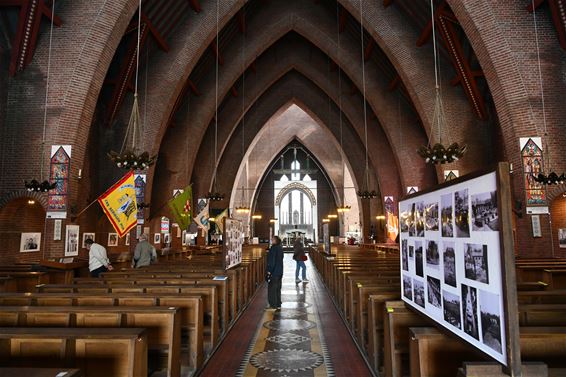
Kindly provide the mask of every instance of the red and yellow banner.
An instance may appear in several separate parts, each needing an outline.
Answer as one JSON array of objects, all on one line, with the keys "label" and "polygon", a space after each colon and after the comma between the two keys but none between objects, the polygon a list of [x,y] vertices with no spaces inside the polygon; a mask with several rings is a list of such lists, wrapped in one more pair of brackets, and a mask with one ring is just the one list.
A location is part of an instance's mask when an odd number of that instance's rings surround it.
[{"label": "red and yellow banner", "polygon": [[398,217],[392,213],[391,212],[387,212],[387,238],[392,241],[395,241],[399,232],[399,224]]},{"label": "red and yellow banner", "polygon": [[137,205],[135,188],[134,173],[130,171],[102,195],[98,199],[98,201],[118,235],[122,237],[130,231],[133,227],[137,225]]}]

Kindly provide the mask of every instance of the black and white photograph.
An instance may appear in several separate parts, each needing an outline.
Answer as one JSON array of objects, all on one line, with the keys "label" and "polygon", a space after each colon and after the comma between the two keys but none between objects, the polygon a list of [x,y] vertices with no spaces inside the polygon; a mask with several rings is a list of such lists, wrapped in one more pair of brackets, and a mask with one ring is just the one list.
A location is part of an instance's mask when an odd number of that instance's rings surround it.
[{"label": "black and white photograph", "polygon": [[464,254],[465,276],[466,278],[487,284],[489,284],[487,245],[475,244],[464,244],[465,253]]},{"label": "black and white photograph", "polygon": [[443,257],[444,279],[444,283],[453,287],[457,287],[456,266],[454,244],[453,242],[443,242]]},{"label": "black and white photograph", "polygon": [[493,349],[498,353],[502,353],[501,328],[500,305],[500,296],[486,291],[480,290],[480,311],[482,334],[482,342],[487,346]]},{"label": "black and white photograph", "polygon": [[412,278],[409,276],[403,275],[403,293],[404,297],[410,300],[412,300],[413,295],[412,288]]},{"label": "black and white photograph", "polygon": [[82,245],[81,245],[83,249],[86,249],[86,241],[87,239],[91,239],[94,243],[95,239],[95,233],[83,233],[82,240]]},{"label": "black and white photograph", "polygon": [[79,225],[66,225],[65,251],[65,256],[78,256],[79,238]]},{"label": "black and white photograph", "polygon": [[427,291],[428,303],[429,303],[438,308],[441,308],[441,284],[439,279],[427,275]]},{"label": "black and white photograph", "polygon": [[426,264],[427,268],[439,269],[439,259],[440,261],[438,246],[437,242],[432,240],[428,240],[430,241],[425,241],[426,247]]},{"label": "black and white photograph", "polygon": [[461,314],[460,307],[461,309],[460,297],[447,291],[443,290],[443,307],[444,319],[446,322],[459,329],[461,329]]},{"label": "black and white photograph", "polygon": [[559,229],[558,230],[558,235],[559,247],[562,248],[566,248],[566,228],[561,228]]},{"label": "black and white photograph", "polygon": [[161,234],[159,233],[155,233],[154,236],[154,244],[160,244],[161,242]]},{"label": "black and white photograph", "polygon": [[422,242],[420,241],[415,241],[415,267],[416,275],[421,276],[419,277],[424,277],[423,269],[423,251]]},{"label": "black and white photograph", "polygon": [[40,250],[41,238],[41,233],[22,233],[21,235],[20,248],[20,252],[34,252]]},{"label": "black and white photograph", "polygon": [[163,236],[163,242],[168,245],[169,244],[171,243],[171,234],[169,233],[165,233]]},{"label": "black and white photograph", "polygon": [[422,202],[419,202],[415,203],[415,217],[414,219],[416,232],[415,236],[418,237],[424,237],[425,233],[425,218],[424,213],[425,209],[424,202],[420,201]]},{"label": "black and white photograph", "polygon": [[425,226],[427,231],[439,231],[439,220],[438,203],[436,202],[434,203],[430,203],[426,204],[425,209]]},{"label": "black and white photograph", "polygon": [[130,233],[127,233],[125,237],[125,245],[128,246],[130,245]]},{"label": "black and white photograph", "polygon": [[498,209],[497,200],[497,191],[492,191],[483,193],[477,194],[471,196],[472,212],[472,231],[498,231],[499,229]]},{"label": "black and white photograph", "polygon": [[409,236],[413,237],[416,236],[416,221],[415,223],[416,215],[416,205],[417,204],[413,203],[410,206],[410,211],[409,209],[407,220],[408,226]]},{"label": "black and white photograph", "polygon": [[477,292],[476,288],[461,284],[462,296],[463,330],[464,328],[465,333],[469,335],[479,341],[478,317],[477,312]]},{"label": "black and white photograph", "polygon": [[454,237],[453,222],[453,197],[451,194],[441,195],[441,231],[442,237]]},{"label": "black and white photograph", "polygon": [[414,302],[418,305],[424,308],[425,306],[425,299],[424,286],[423,282],[419,281],[420,280],[413,279],[413,288]]},{"label": "black and white photograph", "polygon": [[408,245],[408,241],[407,239],[403,239],[405,240],[402,240],[401,245],[401,249],[405,251],[406,253],[408,249],[407,247]]},{"label": "black and white photograph", "polygon": [[400,222],[400,231],[404,233],[407,233],[409,230],[409,213],[411,213],[407,210],[405,210],[400,213],[399,224]]},{"label": "black and white photograph", "polygon": [[463,190],[454,192],[455,223],[456,237],[462,238],[466,238],[470,237],[469,203],[468,189]]},{"label": "black and white photograph", "polygon": [[109,233],[108,236],[108,242],[107,242],[109,247],[113,247],[118,246],[118,234],[116,233]]},{"label": "black and white photograph", "polygon": [[402,261],[402,269],[405,271],[409,271],[408,262],[408,254],[406,249],[404,247],[401,251]]},{"label": "black and white photograph", "polygon": [[414,246],[409,246],[409,259],[413,259],[414,257]]}]

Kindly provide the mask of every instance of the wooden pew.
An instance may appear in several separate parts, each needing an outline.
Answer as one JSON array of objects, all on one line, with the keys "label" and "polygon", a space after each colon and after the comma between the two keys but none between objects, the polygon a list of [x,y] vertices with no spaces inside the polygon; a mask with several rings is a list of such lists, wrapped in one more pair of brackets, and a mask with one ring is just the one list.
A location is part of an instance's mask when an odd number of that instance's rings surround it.
[{"label": "wooden pew", "polygon": [[368,298],[367,319],[367,353],[370,364],[375,371],[379,370],[383,366],[384,332],[384,325],[385,303],[388,301],[397,300],[400,298],[399,292],[380,293],[379,294],[371,293]]},{"label": "wooden pew", "polygon": [[214,348],[218,342],[220,337],[219,326],[219,307],[217,290],[215,286],[206,286],[184,285],[169,286],[164,284],[139,286],[130,284],[124,284],[126,285],[98,286],[54,285],[43,285],[37,287],[38,292],[53,293],[78,293],[101,294],[113,293],[120,294],[138,293],[159,294],[192,294],[201,295],[206,313],[210,313],[210,317],[205,315],[205,338],[207,334],[210,342],[210,348]]},{"label": "wooden pew", "polygon": [[147,337],[145,329],[137,328],[117,328],[113,329],[99,328],[0,328],[0,364],[5,367],[27,367],[38,364],[43,366],[57,368],[68,367],[81,369],[85,377],[132,377],[147,376]]},{"label": "wooden pew", "polygon": [[12,278],[12,280],[9,291],[22,292],[29,292],[34,291],[36,285],[49,283],[49,273],[45,272],[23,271],[14,271],[10,272],[1,272],[0,277]]},{"label": "wooden pew", "polygon": [[166,308],[162,307],[141,307],[125,306],[121,307],[109,306],[92,307],[44,306],[7,306],[0,309],[0,327],[84,327],[93,328],[118,327],[146,328],[147,332],[148,349],[161,353],[166,350],[167,356],[167,366],[168,375],[172,377],[179,377],[181,368],[180,347],[181,336],[180,329],[180,317],[178,309],[173,307]]},{"label": "wooden pew", "polygon": [[[456,375],[463,361],[488,360],[488,357],[478,351],[474,347],[455,337],[445,335],[434,328],[426,327],[410,328],[410,368],[412,377],[452,377]],[[549,367],[549,375],[563,376],[566,371],[566,360],[564,356],[566,352],[566,327],[521,327],[520,332],[521,357],[522,361],[536,361],[546,363]]]},{"label": "wooden pew", "polygon": [[56,376],[71,377],[82,377],[83,375],[80,370],[76,369],[60,368],[8,368],[0,367],[0,377],[52,377]]},{"label": "wooden pew", "polygon": [[164,295],[154,294],[103,294],[61,293],[9,293],[0,295],[0,313],[3,306],[124,306],[176,307],[180,310],[181,320],[181,328],[187,330],[187,343],[189,354],[189,366],[196,369],[202,367],[204,354],[203,343],[204,336],[203,327],[203,299],[197,295],[179,294],[175,295],[171,294]]}]

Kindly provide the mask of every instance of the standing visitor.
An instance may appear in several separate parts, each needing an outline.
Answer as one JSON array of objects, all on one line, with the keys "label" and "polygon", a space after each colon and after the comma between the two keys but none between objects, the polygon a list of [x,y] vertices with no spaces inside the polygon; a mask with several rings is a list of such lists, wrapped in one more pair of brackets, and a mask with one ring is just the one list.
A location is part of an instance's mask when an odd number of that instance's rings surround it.
[{"label": "standing visitor", "polygon": [[138,268],[148,266],[156,260],[156,253],[155,249],[148,241],[148,237],[146,234],[142,234],[136,247],[134,252],[134,256],[132,262],[132,268]]},{"label": "standing visitor", "polygon": [[273,236],[272,241],[272,245],[269,250],[267,258],[267,270],[268,292],[268,305],[267,309],[270,310],[280,309],[282,304],[281,299],[281,292],[283,272],[283,261],[284,255],[281,240],[278,236]]},{"label": "standing visitor", "polygon": [[306,267],[305,262],[307,259],[303,245],[300,239],[297,238],[294,243],[294,251],[293,258],[296,262],[296,272],[295,270],[296,283],[300,283],[299,274],[301,268],[302,270],[302,282],[308,283],[306,276]]},{"label": "standing visitor", "polygon": [[91,239],[87,239],[85,242],[87,250],[89,250],[89,270],[92,277],[99,277],[100,274],[108,271],[112,271],[113,269],[107,256],[106,249],[101,245],[96,243]]}]

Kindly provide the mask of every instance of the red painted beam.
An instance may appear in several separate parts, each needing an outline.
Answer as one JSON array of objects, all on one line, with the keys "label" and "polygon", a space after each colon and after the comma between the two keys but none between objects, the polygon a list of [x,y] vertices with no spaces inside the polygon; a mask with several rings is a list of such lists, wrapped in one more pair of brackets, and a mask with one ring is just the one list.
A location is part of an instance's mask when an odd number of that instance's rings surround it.
[{"label": "red painted beam", "polygon": [[213,40],[210,46],[211,49],[214,55],[218,60],[219,65],[221,66],[224,64],[224,60],[220,52],[216,43],[216,40]]},{"label": "red painted beam", "polygon": [[479,72],[472,70],[469,62],[466,58],[451,17],[444,17],[444,12],[441,11],[437,24],[440,35],[444,42],[447,50],[457,74],[457,80],[452,80],[451,84],[455,85],[460,83],[476,115],[482,120],[486,120],[488,116],[484,98],[477,84],[476,78]]},{"label": "red painted beam", "polygon": [[529,3],[526,9],[527,9],[528,12],[532,13],[532,12],[543,4],[545,0],[535,0],[534,2],[534,10],[533,7],[533,3],[531,2],[529,2]]},{"label": "red painted beam", "polygon": [[154,26],[150,19],[142,12],[142,24],[145,24],[149,32],[155,40],[160,49],[166,52],[170,51],[169,50],[169,47],[167,43],[161,35]]},{"label": "red painted beam", "polygon": [[250,65],[250,69],[255,73],[257,73],[257,67],[256,60],[254,60]]},{"label": "red painted beam", "polygon": [[347,19],[348,14],[346,10],[342,7],[341,6],[339,13],[339,32],[342,33],[345,29],[345,27]]},{"label": "red painted beam", "polygon": [[387,87],[387,91],[391,92],[395,90],[399,85],[400,83],[400,76],[398,75],[396,75],[390,82]]},{"label": "red painted beam", "polygon": [[[46,4],[45,0],[0,0],[0,7],[20,7],[16,35],[12,46],[9,73],[12,77],[18,72],[23,70],[32,61],[36,46],[42,19],[44,17],[51,21],[52,12],[52,8]],[[59,26],[63,23],[56,14],[53,18],[53,25]]]},{"label": "red painted beam", "polygon": [[385,8],[390,6],[393,2],[393,0],[383,0],[383,5]]},{"label": "red painted beam", "polygon": [[[420,47],[427,43],[427,41],[431,38],[432,32],[432,21],[429,20],[423,29],[418,39],[417,38],[416,47]],[[446,4],[447,3],[443,2],[435,9],[435,23],[439,22],[438,21],[439,14],[446,8]]]},{"label": "red painted beam", "polygon": [[200,13],[202,9],[200,4],[199,0],[189,0],[189,3],[191,7],[196,13]]},{"label": "red painted beam", "polygon": [[245,13],[244,9],[242,9],[237,13],[238,26],[240,33],[244,34],[246,31],[246,24]]},{"label": "red painted beam", "polygon": [[553,22],[557,32],[560,45],[561,45],[562,49],[566,50],[566,0],[548,0],[551,12]]},{"label": "red painted beam", "polygon": [[[132,80],[136,67],[137,35],[131,35],[127,47],[126,52],[120,63],[119,73],[114,80],[116,84],[113,89],[108,106],[108,111],[105,126],[110,127],[117,114],[120,109]],[[140,50],[145,44],[149,32],[146,24],[142,22],[140,33]]]},{"label": "red painted beam", "polygon": [[375,42],[373,38],[370,38],[368,43],[365,48],[364,53],[364,60],[367,61],[368,61],[371,56],[371,54],[373,51],[375,46]]},{"label": "red painted beam", "polygon": [[234,97],[237,97],[238,96],[238,92],[234,86],[232,86],[230,90],[231,91],[231,95]]},{"label": "red painted beam", "polygon": [[192,93],[196,96],[200,96],[201,93],[200,92],[195,84],[189,79],[187,82],[188,85],[191,90]]},{"label": "red painted beam", "polygon": [[358,91],[356,86],[355,83],[352,83],[350,90],[350,95],[355,95],[357,92]]}]

